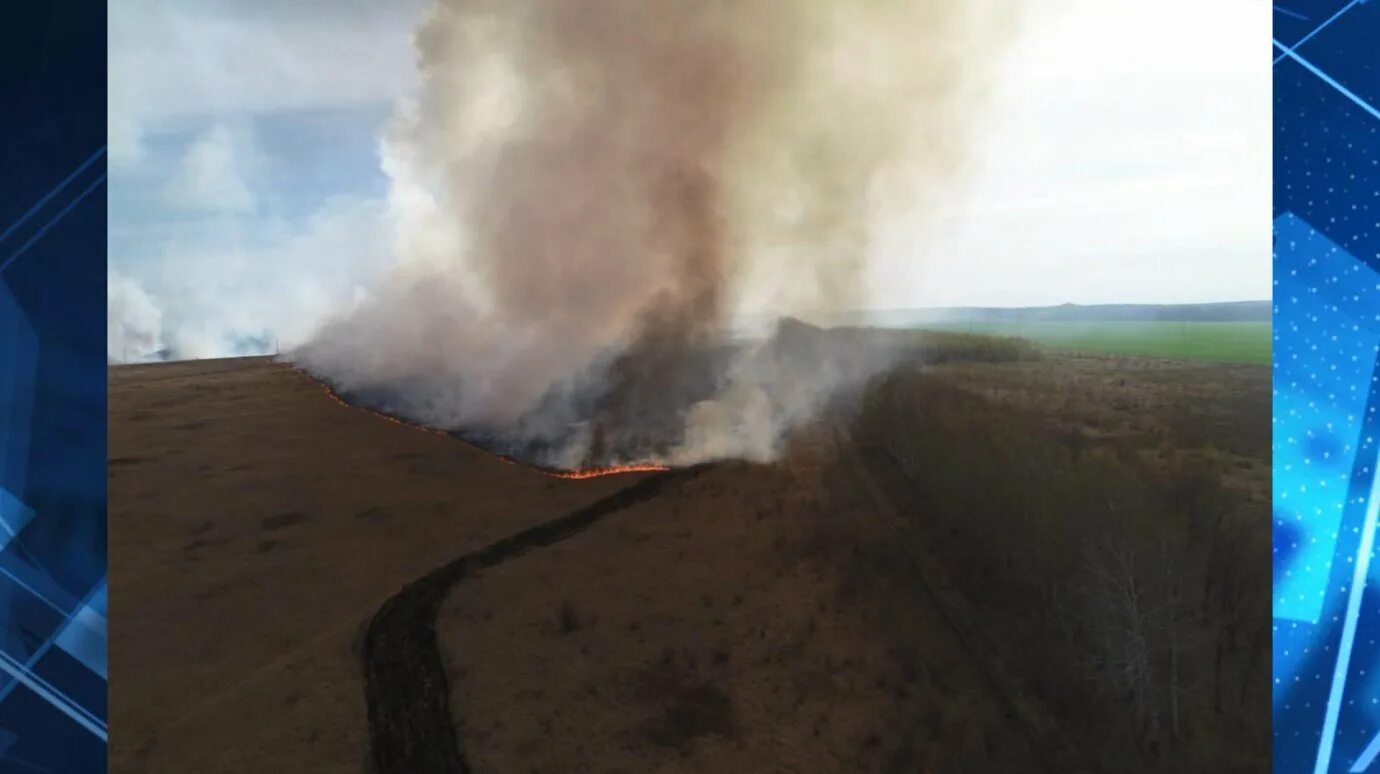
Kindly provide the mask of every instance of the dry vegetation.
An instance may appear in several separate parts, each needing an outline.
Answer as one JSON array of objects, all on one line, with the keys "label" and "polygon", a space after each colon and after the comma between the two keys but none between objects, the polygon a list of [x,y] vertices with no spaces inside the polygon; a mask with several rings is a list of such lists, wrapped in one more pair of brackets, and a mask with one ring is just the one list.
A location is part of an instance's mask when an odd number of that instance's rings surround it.
[{"label": "dry vegetation", "polygon": [[1269,373],[1265,368],[1106,358],[1053,358],[996,365],[956,365],[898,372],[872,386],[857,424],[866,455],[926,545],[943,559],[954,581],[980,612],[991,635],[1009,643],[1015,664],[1071,737],[1107,771],[1268,771],[1269,555],[1268,507]]},{"label": "dry vegetation", "polygon": [[451,439],[413,430],[335,403],[312,381],[264,358],[115,367],[109,375],[109,558],[114,611],[110,623],[111,772],[334,772],[363,770],[368,751],[358,640],[364,626],[386,598],[407,582],[456,556],[620,489],[636,478],[562,481],[507,463]]},{"label": "dry vegetation", "polygon": [[[843,444],[831,429],[841,414],[804,430],[775,465],[721,464],[615,513],[562,542],[518,555],[454,585],[436,626],[463,753],[475,771],[862,771],[994,773],[1054,769],[1008,689],[953,624],[953,600],[925,583],[918,563],[941,564],[1018,681],[1100,771],[1257,772],[1267,767],[1269,373],[1267,369],[1110,358],[1037,356],[1025,342],[964,335],[883,334],[858,329],[829,334],[909,349],[929,365],[898,370],[870,385]],[[618,491],[638,477],[573,482],[553,480],[461,444],[340,406],[308,379],[263,360],[114,369],[111,388],[111,573],[122,594],[112,625],[112,771],[340,771],[364,767],[366,738],[358,639],[364,623],[390,594],[445,562]],[[902,519],[891,522],[874,499],[879,486]]]},{"label": "dry vegetation", "polygon": [[869,340],[882,341],[897,349],[905,361],[937,365],[949,363],[1002,363],[1035,361],[1039,358],[1038,350],[1032,342],[1022,338],[976,335],[962,332],[886,330],[863,328],[831,330],[825,335],[856,338],[859,343]]},{"label": "dry vegetation", "polygon": [[450,660],[451,701],[468,761],[476,771],[601,771],[1021,772],[1039,769],[1038,759],[983,672],[947,624],[915,572],[910,559],[865,498],[826,430],[800,438],[783,461],[771,466],[724,464],[545,550],[518,558],[458,584],[440,615],[441,648]]}]

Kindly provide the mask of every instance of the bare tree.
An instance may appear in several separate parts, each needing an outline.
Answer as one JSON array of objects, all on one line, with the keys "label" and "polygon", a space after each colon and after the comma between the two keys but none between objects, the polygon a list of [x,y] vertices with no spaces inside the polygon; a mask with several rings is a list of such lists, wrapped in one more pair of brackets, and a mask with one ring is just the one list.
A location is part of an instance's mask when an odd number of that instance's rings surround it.
[{"label": "bare tree", "polygon": [[1177,740],[1180,736],[1180,704],[1181,690],[1180,668],[1181,645],[1179,631],[1183,605],[1180,598],[1180,579],[1179,552],[1171,551],[1169,540],[1162,536],[1160,542],[1164,584],[1164,615],[1167,632],[1166,648],[1169,662],[1168,689],[1170,708],[1172,739]]},{"label": "bare tree", "polygon": [[1092,630],[1094,650],[1090,662],[1107,684],[1126,695],[1131,705],[1137,726],[1145,733],[1152,734],[1158,730],[1160,718],[1154,687],[1154,668],[1150,638],[1152,603],[1136,566],[1136,550],[1111,537],[1104,536],[1086,540],[1084,552],[1088,583],[1084,590],[1089,604],[1089,624]]}]

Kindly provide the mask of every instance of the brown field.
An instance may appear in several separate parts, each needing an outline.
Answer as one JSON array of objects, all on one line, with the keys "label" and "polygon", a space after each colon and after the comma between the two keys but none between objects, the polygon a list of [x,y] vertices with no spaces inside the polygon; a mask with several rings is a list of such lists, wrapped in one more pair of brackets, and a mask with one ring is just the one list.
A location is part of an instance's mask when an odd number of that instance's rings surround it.
[{"label": "brown field", "polygon": [[[460,748],[475,771],[812,771],[985,772],[1060,770],[1074,760],[1095,771],[1263,771],[1268,747],[1267,677],[1268,619],[1250,584],[1269,559],[1251,535],[1268,535],[1269,369],[1126,359],[1028,356],[964,340],[978,360],[902,370],[872,385],[856,414],[833,413],[798,435],[775,465],[719,464],[604,517],[584,531],[469,574],[449,589],[435,626]],[[373,612],[405,584],[462,555],[593,502],[644,478],[645,473],[566,482],[508,463],[459,442],[339,405],[309,378],[261,358],[111,369],[110,562],[119,613],[112,615],[111,768],[116,771],[359,771],[370,767],[359,639]],[[1125,544],[1151,560],[1124,566],[1166,615],[1135,622],[1143,669],[1097,659],[1104,633],[1122,621],[1084,569],[1102,567]]]},{"label": "brown field", "polygon": [[1032,770],[1032,753],[1017,723],[1008,718],[1002,698],[948,625],[886,525],[841,459],[832,435],[823,431],[800,439],[781,462],[769,467],[726,463],[647,503],[632,507],[541,553],[522,557],[459,584],[441,614],[440,637],[451,671],[453,711],[476,771],[957,771],[1014,772]]},{"label": "brown field", "polygon": [[375,610],[402,585],[439,563],[625,486],[633,476],[576,481],[553,479],[452,440],[385,421],[332,401],[314,381],[264,358],[111,368],[110,377],[109,563],[116,611],[111,617],[110,770],[149,772],[360,771],[366,765],[367,735],[356,638]]}]

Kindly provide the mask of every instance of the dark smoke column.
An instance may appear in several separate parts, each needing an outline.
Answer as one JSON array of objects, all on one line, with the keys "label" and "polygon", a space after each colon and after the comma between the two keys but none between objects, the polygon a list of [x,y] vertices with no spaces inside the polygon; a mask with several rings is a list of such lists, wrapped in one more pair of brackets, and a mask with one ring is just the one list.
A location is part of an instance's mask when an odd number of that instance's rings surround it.
[{"label": "dark smoke column", "polygon": [[[295,356],[302,364],[346,389],[385,395],[414,420],[534,441],[558,462],[582,464],[597,433],[606,456],[763,454],[795,417],[761,417],[760,380],[749,365],[723,363],[722,339],[729,314],[749,301],[781,313],[863,307],[869,235],[879,219],[922,217],[931,190],[951,184],[960,165],[974,90],[984,85],[1013,2],[712,0],[676,3],[644,0],[443,0],[416,34],[422,91],[400,107],[383,143],[397,230],[397,267],[366,303],[335,321]],[[793,386],[821,397],[835,386],[831,379]]]}]

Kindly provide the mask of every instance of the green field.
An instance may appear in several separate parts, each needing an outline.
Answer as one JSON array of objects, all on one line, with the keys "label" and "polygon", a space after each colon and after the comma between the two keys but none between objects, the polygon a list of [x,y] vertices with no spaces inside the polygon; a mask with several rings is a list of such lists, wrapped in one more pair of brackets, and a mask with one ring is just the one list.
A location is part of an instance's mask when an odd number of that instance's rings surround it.
[{"label": "green field", "polygon": [[1271,324],[1267,322],[1174,322],[1152,321],[1066,322],[975,322],[925,323],[924,329],[1027,338],[1044,347],[1061,350],[1176,359],[1186,359],[1269,365],[1271,358]]}]

